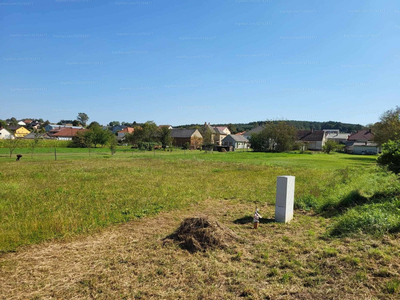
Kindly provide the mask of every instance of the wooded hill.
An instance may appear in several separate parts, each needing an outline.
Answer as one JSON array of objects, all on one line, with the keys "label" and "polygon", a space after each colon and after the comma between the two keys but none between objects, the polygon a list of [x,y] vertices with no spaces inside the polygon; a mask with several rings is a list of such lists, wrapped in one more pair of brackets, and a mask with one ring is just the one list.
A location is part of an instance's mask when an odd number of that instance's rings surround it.
[{"label": "wooded hill", "polygon": [[[347,133],[355,132],[364,128],[364,126],[357,124],[344,123],[332,121],[324,122],[306,121],[288,120],[284,121],[299,130],[309,130],[338,129],[342,132]],[[247,131],[265,123],[265,121],[255,121],[257,122],[243,123],[217,124],[212,124],[212,126],[227,126],[233,134],[239,132]],[[203,126],[203,124],[191,124],[187,125],[183,125],[177,126],[174,128],[195,128],[197,129]],[[280,121],[270,121],[276,123]]]}]

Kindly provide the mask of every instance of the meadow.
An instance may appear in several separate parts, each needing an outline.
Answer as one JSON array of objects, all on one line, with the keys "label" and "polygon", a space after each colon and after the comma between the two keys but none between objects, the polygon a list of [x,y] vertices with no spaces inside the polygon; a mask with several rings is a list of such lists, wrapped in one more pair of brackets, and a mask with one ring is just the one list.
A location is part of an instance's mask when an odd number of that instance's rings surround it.
[{"label": "meadow", "polygon": [[[0,254],[1,278],[15,273],[29,281],[27,270],[39,272],[32,263],[32,257],[56,248],[61,252],[51,254],[63,261],[59,255],[76,247],[81,249],[75,249],[82,259],[81,279],[63,287],[62,271],[56,272],[60,265],[44,254],[42,258],[54,268],[54,273],[49,271],[41,285],[53,286],[57,277],[61,295],[53,289],[45,289],[29,285],[32,294],[23,294],[24,286],[18,288],[11,283],[0,285],[0,294],[14,290],[16,299],[23,296],[56,297],[73,296],[107,298],[168,298],[162,291],[175,285],[179,288],[169,294],[172,300],[189,294],[196,298],[206,295],[225,298],[272,299],[334,299],[335,294],[350,299],[356,299],[362,294],[364,299],[389,298],[398,296],[399,288],[400,245],[397,241],[400,228],[400,185],[397,177],[377,168],[375,156],[356,156],[344,154],[255,153],[251,152],[224,153],[176,150],[169,151],[142,152],[121,146],[113,157],[106,148],[92,149],[90,156],[87,149],[60,148],[56,162],[47,148],[39,149],[32,157],[21,148],[15,151],[25,155],[18,163],[0,148]],[[230,250],[219,250],[192,255],[171,245],[166,247],[160,245],[160,239],[171,233],[184,217],[200,213],[214,216],[248,241]],[[296,175],[295,218],[289,225],[273,223],[276,177],[281,175]],[[251,229],[251,216],[256,206],[260,208],[265,219],[256,233]],[[82,249],[101,252],[101,257],[95,256],[105,265],[94,270],[87,266],[94,258]],[[124,275],[132,281],[128,289],[122,282]],[[149,222],[161,227],[155,231],[148,227]],[[329,297],[322,293],[321,287],[332,292]],[[71,261],[61,267],[66,273]],[[292,294],[285,291],[290,283]],[[115,238],[119,245],[108,243]]]}]

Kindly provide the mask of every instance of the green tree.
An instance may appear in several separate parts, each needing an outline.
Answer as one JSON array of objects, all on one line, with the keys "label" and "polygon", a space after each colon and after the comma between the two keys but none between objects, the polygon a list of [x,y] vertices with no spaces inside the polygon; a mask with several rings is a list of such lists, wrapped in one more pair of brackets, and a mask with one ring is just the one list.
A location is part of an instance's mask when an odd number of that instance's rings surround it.
[{"label": "green tree", "polygon": [[118,121],[113,121],[109,123],[109,124],[107,125],[112,127],[120,125],[120,122]]},{"label": "green tree", "polygon": [[20,145],[21,141],[20,139],[14,138],[11,136],[7,139],[5,139],[5,142],[6,146],[9,150],[10,158],[12,157],[12,154],[16,148]]},{"label": "green tree", "polygon": [[7,126],[8,126],[6,121],[2,120],[0,120],[0,128],[3,127],[3,128],[7,128]]},{"label": "green tree", "polygon": [[17,126],[18,124],[18,122],[16,118],[14,117],[13,116],[10,120],[9,125],[12,126]]},{"label": "green tree", "polygon": [[382,166],[383,167],[387,167],[388,170],[394,172],[395,174],[399,174],[400,172],[400,140],[395,140],[397,141],[389,141],[382,146],[382,154],[378,157],[377,161],[378,165]]},{"label": "green tree", "polygon": [[384,113],[380,118],[380,122],[376,123],[373,127],[374,135],[375,133],[374,141],[380,145],[382,145],[390,140],[394,141],[400,139],[400,108],[398,105],[395,109],[389,110]]},{"label": "green tree", "polygon": [[89,119],[88,115],[85,113],[78,113],[77,119],[85,128],[86,126],[86,124]]},{"label": "green tree", "polygon": [[81,124],[78,120],[74,120],[72,123],[73,126],[81,126]]},{"label": "green tree", "polygon": [[161,144],[163,149],[167,149],[166,148],[171,146],[172,142],[171,131],[167,126],[162,126],[159,130],[159,141]]},{"label": "green tree", "polygon": [[336,150],[337,149],[338,149],[339,144],[334,141],[330,140],[328,140],[323,147],[323,149],[322,149],[324,153],[329,154],[331,152]]},{"label": "green tree", "polygon": [[227,127],[231,133],[232,134],[236,134],[238,132],[236,127],[235,125],[230,123],[230,124],[227,125]]},{"label": "green tree", "polygon": [[109,148],[111,152],[112,157],[116,152],[117,146],[118,143],[117,138],[117,137],[112,135],[110,137],[109,135],[108,145]]},{"label": "green tree", "polygon": [[37,131],[35,132],[34,133],[34,139],[30,140],[28,146],[29,144],[29,148],[31,151],[31,157],[32,159],[33,155],[35,149],[38,145],[42,135],[41,134],[41,133]]},{"label": "green tree", "polygon": [[92,122],[91,122],[87,128],[90,129],[97,127],[101,127],[101,126],[98,122],[94,121]]},{"label": "green tree", "polygon": [[266,122],[264,130],[257,134],[253,134],[250,139],[251,147],[256,151],[276,151],[280,152],[287,151],[292,149],[295,142],[296,135],[296,131],[294,127],[282,121],[277,122]]}]

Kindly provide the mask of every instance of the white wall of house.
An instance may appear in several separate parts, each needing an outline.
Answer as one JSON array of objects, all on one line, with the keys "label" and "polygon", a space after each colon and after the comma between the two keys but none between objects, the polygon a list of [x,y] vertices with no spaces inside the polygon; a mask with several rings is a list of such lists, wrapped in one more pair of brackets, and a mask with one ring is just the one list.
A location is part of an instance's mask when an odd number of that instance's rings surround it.
[{"label": "white wall of house", "polygon": [[9,131],[5,129],[1,129],[0,132],[0,139],[10,139],[11,136],[11,139],[14,139],[14,137]]},{"label": "white wall of house", "polygon": [[376,154],[380,152],[380,150],[378,146],[353,146],[353,154],[369,154],[371,153]]},{"label": "white wall of house", "polygon": [[71,141],[72,139],[72,137],[59,137],[56,139],[60,140],[65,141]]}]

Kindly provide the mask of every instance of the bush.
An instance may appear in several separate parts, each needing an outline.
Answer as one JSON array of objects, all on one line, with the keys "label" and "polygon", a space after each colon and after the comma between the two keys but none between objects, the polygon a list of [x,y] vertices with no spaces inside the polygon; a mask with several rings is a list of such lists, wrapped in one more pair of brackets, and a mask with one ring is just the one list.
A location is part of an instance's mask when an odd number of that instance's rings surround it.
[{"label": "bush", "polygon": [[379,166],[386,167],[390,171],[396,173],[394,174],[399,174],[400,172],[400,140],[396,140],[398,141],[390,141],[382,145],[382,153],[378,158],[377,162]]}]

